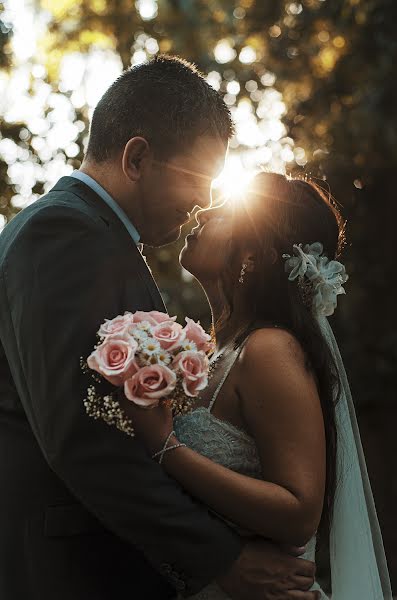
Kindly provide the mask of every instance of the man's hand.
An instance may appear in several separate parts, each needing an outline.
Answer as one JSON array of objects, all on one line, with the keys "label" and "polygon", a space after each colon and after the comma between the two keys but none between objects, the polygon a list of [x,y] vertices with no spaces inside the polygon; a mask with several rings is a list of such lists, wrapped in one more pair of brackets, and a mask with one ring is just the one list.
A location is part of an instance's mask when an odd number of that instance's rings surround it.
[{"label": "man's hand", "polygon": [[224,591],[234,600],[318,600],[320,596],[319,592],[308,591],[314,583],[315,571],[315,564],[311,562],[297,557],[298,551],[291,548],[291,553],[287,553],[271,542],[260,540],[258,541],[251,541],[245,545],[239,557],[226,574],[219,578],[217,582]]}]

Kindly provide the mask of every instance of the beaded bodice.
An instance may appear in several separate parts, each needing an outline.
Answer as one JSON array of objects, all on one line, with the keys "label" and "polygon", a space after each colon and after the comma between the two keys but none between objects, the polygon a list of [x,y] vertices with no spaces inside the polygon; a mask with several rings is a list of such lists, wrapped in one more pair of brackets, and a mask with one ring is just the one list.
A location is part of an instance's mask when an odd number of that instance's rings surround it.
[{"label": "beaded bodice", "polygon": [[175,418],[174,427],[178,439],[202,455],[234,471],[256,478],[261,478],[261,465],[254,440],[243,430],[224,420],[219,419],[213,415],[212,410],[219,393],[229,374],[242,348],[240,348],[225,370],[207,408],[202,406],[189,413]]},{"label": "beaded bodice", "polygon": [[261,479],[261,467],[256,447],[253,439],[244,431],[225,421],[216,418],[208,408],[200,407],[190,413],[176,417],[174,421],[174,429],[179,440],[185,443],[192,449],[217,463],[237,472],[256,478]]}]

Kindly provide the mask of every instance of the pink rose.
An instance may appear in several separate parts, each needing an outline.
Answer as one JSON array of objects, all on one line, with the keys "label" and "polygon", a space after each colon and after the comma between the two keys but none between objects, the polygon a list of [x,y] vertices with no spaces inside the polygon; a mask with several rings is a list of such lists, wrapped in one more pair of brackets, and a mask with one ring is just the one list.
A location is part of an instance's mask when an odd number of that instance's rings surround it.
[{"label": "pink rose", "polygon": [[104,323],[100,327],[98,333],[101,337],[105,337],[109,335],[118,334],[123,334],[131,323],[131,314],[126,313],[126,314],[122,316],[118,316],[110,320],[106,319]]},{"label": "pink rose", "polygon": [[211,336],[206,333],[202,327],[199,322],[196,322],[188,317],[186,317],[185,320],[187,324],[184,329],[186,337],[188,340],[195,343],[197,347],[197,349],[207,353],[214,349],[213,341],[211,341]]},{"label": "pink rose", "polygon": [[87,359],[87,363],[90,368],[97,372],[115,386],[120,386],[137,371],[138,367],[135,361],[135,353],[138,347],[137,343],[132,339],[128,342],[124,340],[110,337],[105,339],[92,353]]},{"label": "pink rose", "polygon": [[159,403],[160,398],[167,396],[175,389],[176,383],[176,374],[164,365],[155,364],[151,366],[146,366],[140,369],[129,379],[124,384],[124,391],[126,398],[140,406],[147,408],[155,408]]},{"label": "pink rose", "polygon": [[183,327],[179,324],[172,320],[168,320],[158,324],[153,328],[152,333],[153,337],[159,342],[162,348],[169,351],[174,349],[181,345],[181,344],[185,338],[185,333]]},{"label": "pink rose", "polygon": [[137,311],[132,314],[133,322],[138,323],[143,321],[147,321],[150,325],[154,326],[165,321],[175,321],[176,317],[171,318],[168,314],[153,310],[154,311]]},{"label": "pink rose", "polygon": [[208,385],[208,358],[203,352],[183,351],[176,356],[173,362],[173,367],[179,370],[183,377],[182,385],[185,393],[188,396],[193,397],[197,396],[199,391],[203,390]]},{"label": "pink rose", "polygon": [[177,317],[176,316],[172,317],[171,317],[166,313],[165,313],[158,311],[153,310],[148,313],[157,323],[163,323],[161,322],[172,320],[170,321],[175,321]]}]

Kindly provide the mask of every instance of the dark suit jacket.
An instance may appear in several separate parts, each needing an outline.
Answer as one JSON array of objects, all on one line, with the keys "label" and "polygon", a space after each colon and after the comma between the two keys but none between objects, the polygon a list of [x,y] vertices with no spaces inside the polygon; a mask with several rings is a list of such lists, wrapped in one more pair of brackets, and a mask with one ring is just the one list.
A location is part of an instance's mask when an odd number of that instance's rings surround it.
[{"label": "dark suit jacket", "polygon": [[208,513],[205,507],[194,501],[150,458],[139,442],[104,424],[87,417],[83,405],[88,379],[80,370],[79,358],[88,356],[96,340],[95,335],[100,322],[129,310],[164,310],[160,294],[140,253],[120,220],[94,191],[76,178],[63,177],[48,194],[18,214],[6,227],[0,238],[0,600],[100,600],[173,598],[178,590],[185,596],[194,593],[225,570],[240,553],[240,540],[225,524]]}]

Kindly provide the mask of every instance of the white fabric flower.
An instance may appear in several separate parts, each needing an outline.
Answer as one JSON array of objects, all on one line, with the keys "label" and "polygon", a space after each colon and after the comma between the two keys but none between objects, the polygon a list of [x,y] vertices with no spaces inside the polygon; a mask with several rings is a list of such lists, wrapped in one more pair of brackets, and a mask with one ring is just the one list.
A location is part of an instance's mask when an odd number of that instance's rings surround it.
[{"label": "white fabric flower", "polygon": [[283,258],[287,259],[285,265],[285,269],[289,274],[288,280],[292,281],[306,277],[312,283],[313,289],[313,293],[312,308],[315,315],[328,316],[332,315],[337,305],[337,296],[341,294],[346,294],[342,284],[348,280],[344,265],[339,262],[334,260],[330,261],[326,256],[321,256],[323,251],[323,246],[320,242],[316,242],[310,245],[306,244],[302,250],[302,244],[294,244],[293,249],[296,256],[284,254]]}]

